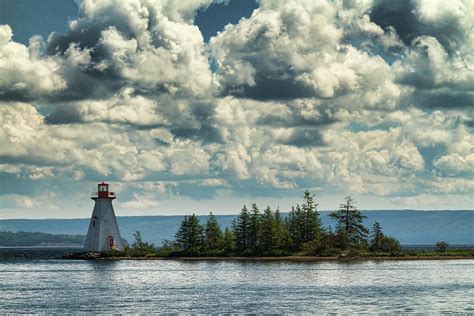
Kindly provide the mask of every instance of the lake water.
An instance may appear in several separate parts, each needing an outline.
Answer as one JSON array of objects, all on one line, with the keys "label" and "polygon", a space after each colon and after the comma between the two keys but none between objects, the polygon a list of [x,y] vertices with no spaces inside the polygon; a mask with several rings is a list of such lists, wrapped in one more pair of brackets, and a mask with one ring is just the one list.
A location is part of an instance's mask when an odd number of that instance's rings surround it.
[{"label": "lake water", "polygon": [[474,313],[474,260],[424,261],[392,261],[376,262],[370,261],[353,263],[323,262],[310,263],[209,261],[199,262],[167,261],[100,261],[60,260],[31,255],[29,259],[4,256],[0,261],[0,313],[73,313],[77,312],[110,313],[230,313],[310,313],[333,312],[341,313],[372,312],[400,313],[405,312],[457,312]]}]

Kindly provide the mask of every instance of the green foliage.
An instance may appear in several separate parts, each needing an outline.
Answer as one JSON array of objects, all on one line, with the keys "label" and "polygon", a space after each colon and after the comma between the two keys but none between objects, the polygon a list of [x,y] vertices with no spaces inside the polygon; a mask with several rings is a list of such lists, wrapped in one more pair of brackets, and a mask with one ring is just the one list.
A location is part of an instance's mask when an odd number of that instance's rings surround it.
[{"label": "green foliage", "polygon": [[231,228],[227,227],[224,232],[224,241],[223,246],[224,252],[228,254],[233,252],[235,247],[235,236],[233,231]]},{"label": "green foliage", "polygon": [[166,257],[170,256],[174,253],[178,253],[181,249],[179,244],[175,241],[164,240],[161,246],[157,248],[156,252],[156,256],[162,257]]},{"label": "green foliage", "polygon": [[349,196],[346,196],[344,204],[340,204],[339,210],[335,211],[330,214],[330,217],[337,222],[336,231],[338,235],[339,246],[343,249],[352,248],[359,248],[364,247],[367,243],[368,229],[363,225],[363,221],[367,216],[362,215],[360,211],[355,208],[353,199]]},{"label": "green foliage", "polygon": [[319,217],[319,213],[317,212],[317,208],[318,204],[314,202],[315,194],[311,195],[309,191],[304,191],[304,202],[302,206],[304,217],[304,226],[303,238],[304,242],[306,242],[320,238],[322,229],[321,226],[321,221]]},{"label": "green foliage", "polygon": [[287,226],[292,242],[292,249],[296,251],[301,250],[304,244],[310,241],[320,239],[323,230],[317,209],[318,204],[314,202],[314,195],[311,195],[309,191],[305,191],[303,198],[303,203],[301,207],[299,204],[293,208],[289,214],[287,222]]},{"label": "green foliage", "polygon": [[134,241],[130,247],[125,247],[126,252],[131,256],[136,257],[148,256],[147,255],[156,253],[156,249],[154,245],[150,243],[146,242],[143,241],[142,236],[140,231],[136,231],[133,235],[134,237]]},{"label": "green foliage", "polygon": [[401,248],[400,243],[398,240],[393,237],[387,236],[383,236],[382,239],[382,250],[383,252],[387,252],[391,255],[393,255],[401,252]]},{"label": "green foliage", "polygon": [[261,238],[260,234],[261,234],[262,221],[260,213],[258,208],[256,204],[254,202],[252,205],[252,210],[250,214],[250,223],[249,246],[250,252],[253,254],[259,254],[261,251]]},{"label": "green foliage", "polygon": [[374,223],[371,231],[370,250],[376,252],[381,251],[383,247],[382,242],[384,237],[381,226],[379,222],[375,221]]},{"label": "green foliage", "polygon": [[259,234],[260,240],[259,239],[260,250],[262,253],[266,253],[276,248],[276,230],[273,213],[269,207],[267,207],[264,212],[260,221],[261,223],[261,233]]},{"label": "green foliage", "polygon": [[449,246],[448,242],[440,241],[435,244],[436,250],[437,252],[444,253],[448,250]]},{"label": "green foliage", "polygon": [[191,216],[186,215],[181,223],[179,228],[176,234],[176,241],[179,245],[184,253],[192,255],[199,255],[204,247],[204,229],[196,215],[192,214]]},{"label": "green foliage", "polygon": [[211,212],[208,218],[205,229],[205,246],[208,251],[213,251],[222,249],[224,241],[223,234],[219,224],[215,216]]},{"label": "green foliage", "polygon": [[235,236],[235,248],[238,253],[241,253],[245,251],[250,248],[251,244],[251,230],[250,217],[249,212],[245,205],[244,206],[239,215],[233,224],[233,229]]},{"label": "green foliage", "polygon": [[274,214],[274,222],[273,220],[274,228],[273,232],[274,234],[274,248],[288,251],[291,249],[293,242],[290,233],[287,228],[282,218],[279,208],[278,207]]}]

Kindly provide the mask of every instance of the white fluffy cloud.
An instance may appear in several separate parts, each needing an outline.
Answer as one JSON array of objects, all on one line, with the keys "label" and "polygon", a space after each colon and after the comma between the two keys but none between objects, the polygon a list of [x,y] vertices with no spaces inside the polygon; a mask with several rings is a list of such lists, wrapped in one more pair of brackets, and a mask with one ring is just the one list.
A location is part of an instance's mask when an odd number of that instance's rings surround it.
[{"label": "white fluffy cloud", "polygon": [[60,72],[60,67],[53,57],[44,58],[40,56],[41,52],[42,40],[39,36],[31,37],[29,47],[12,41],[12,31],[9,25],[0,25],[0,99],[26,99],[38,97],[44,94],[52,93],[62,90],[66,88],[66,83]]},{"label": "white fluffy cloud", "polygon": [[[422,202],[434,205],[444,198],[456,209],[456,197],[468,202],[473,188],[474,140],[472,135],[473,49],[469,2],[451,2],[444,11],[437,2],[414,1],[393,10],[417,16],[412,35],[405,34],[397,23],[380,20],[380,6],[385,1],[260,1],[260,8],[249,17],[227,26],[206,45],[197,26],[193,22],[196,10],[208,6],[211,1],[160,1],[156,0],[104,1],[79,1],[79,13],[64,35],[53,33],[44,44],[39,37],[33,37],[28,47],[12,41],[12,32],[9,26],[0,26],[0,101],[0,160],[0,173],[14,184],[0,196],[11,208],[46,207],[40,187],[48,187],[48,192],[61,188],[76,190],[102,178],[109,178],[123,198],[120,206],[128,209],[159,208],[158,199],[174,197],[212,198],[218,194],[277,195],[318,187],[323,195],[348,193],[387,197],[393,205],[423,207]],[[33,189],[19,195],[11,191],[25,184]],[[82,192],[74,198],[85,199],[88,193]],[[208,59],[217,65],[212,72]],[[435,35],[426,25],[440,31]],[[446,27],[446,21],[453,21],[452,28]]]},{"label": "white fluffy cloud", "polygon": [[[229,25],[209,42],[218,67],[217,72],[223,92],[239,96],[260,99],[284,99],[302,97],[314,97],[326,99],[349,94],[357,94],[358,98],[364,98],[367,105],[372,106],[381,100],[377,96],[391,93],[400,94],[399,90],[391,81],[390,66],[379,56],[372,56],[368,53],[353,46],[345,38],[360,32],[377,33],[380,38],[389,37],[382,29],[368,20],[368,16],[364,12],[365,5],[346,6],[325,1],[292,1],[277,5],[272,2],[266,3],[248,19],[244,19],[236,25]],[[353,24],[360,25],[366,23],[358,29],[347,27]]]}]

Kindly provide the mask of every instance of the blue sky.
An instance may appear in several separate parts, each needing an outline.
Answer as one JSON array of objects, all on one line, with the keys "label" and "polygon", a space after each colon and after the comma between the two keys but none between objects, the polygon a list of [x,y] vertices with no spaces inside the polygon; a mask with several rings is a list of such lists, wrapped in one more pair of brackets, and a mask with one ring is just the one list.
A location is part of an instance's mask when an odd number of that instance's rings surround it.
[{"label": "blue sky", "polygon": [[237,213],[243,204],[257,203],[286,210],[298,202],[306,188],[315,193],[322,209],[335,209],[346,194],[353,195],[361,209],[473,209],[474,163],[473,110],[474,106],[473,2],[457,0],[445,5],[440,1],[395,2],[379,0],[357,2],[237,0],[225,1],[197,0],[182,2],[163,0],[98,1],[92,0],[0,0],[0,218],[87,217],[91,209],[90,193],[99,181],[109,181],[118,195],[116,206],[118,215],[208,213]]}]

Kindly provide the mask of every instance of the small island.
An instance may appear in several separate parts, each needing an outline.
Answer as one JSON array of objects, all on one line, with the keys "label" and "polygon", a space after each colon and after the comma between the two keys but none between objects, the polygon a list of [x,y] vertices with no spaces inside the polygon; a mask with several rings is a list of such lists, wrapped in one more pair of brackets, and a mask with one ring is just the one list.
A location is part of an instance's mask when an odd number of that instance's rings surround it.
[{"label": "small island", "polygon": [[411,260],[434,259],[474,259],[474,249],[449,249],[449,244],[439,241],[432,250],[403,250],[399,242],[395,237],[385,235],[380,224],[376,221],[369,228],[364,225],[365,216],[355,207],[355,201],[348,195],[345,200],[330,216],[336,223],[336,227],[324,227],[321,223],[314,195],[307,190],[304,194],[302,203],[292,207],[290,212],[282,214],[278,208],[274,211],[269,207],[261,211],[254,202],[249,210],[245,205],[232,225],[222,230],[215,216],[211,212],[205,224],[201,223],[195,214],[185,215],[175,235],[175,240],[165,241],[158,247],[143,240],[140,231],[135,232],[133,244],[125,246],[123,251],[89,252],[77,253],[65,256],[64,259],[105,259],[164,260],[168,259],[183,260],[253,260],[272,261],[276,260],[295,261],[350,260]]}]

